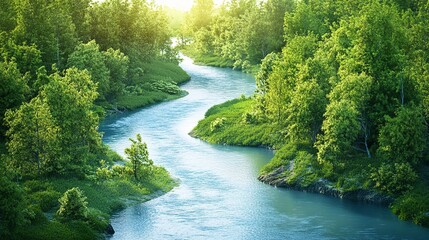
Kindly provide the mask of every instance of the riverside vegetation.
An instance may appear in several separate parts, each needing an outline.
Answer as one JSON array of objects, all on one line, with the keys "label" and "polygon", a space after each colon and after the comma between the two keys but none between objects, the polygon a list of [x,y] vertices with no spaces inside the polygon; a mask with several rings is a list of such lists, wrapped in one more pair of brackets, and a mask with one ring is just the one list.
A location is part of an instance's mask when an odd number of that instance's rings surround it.
[{"label": "riverside vegetation", "polygon": [[[243,97],[212,107],[190,134],[212,143],[253,146],[265,146],[276,150],[275,157],[261,170],[259,179],[273,185],[328,194],[334,196],[387,204],[400,219],[409,220],[420,225],[429,226],[429,203],[428,112],[429,46],[426,40],[429,33],[429,1],[378,0],[356,1],[335,0],[331,1],[313,0],[300,1],[288,0],[270,0],[262,2],[241,0],[228,2],[213,11],[214,5],[200,0],[191,12],[186,34],[193,39],[188,47],[201,62],[232,62],[234,67],[245,70],[258,66],[259,70],[256,76],[257,91],[251,98]],[[208,9],[213,13],[208,20],[200,18]]]},{"label": "riverside vegetation", "polygon": [[139,134],[126,151],[127,161],[102,143],[102,134],[98,130],[100,120],[107,114],[136,108],[185,95],[178,85],[190,79],[178,65],[177,50],[171,47],[171,36],[165,12],[143,0],[107,0],[102,2],[87,0],[0,0],[0,19],[0,153],[0,239],[98,239],[108,227],[109,217],[112,213],[129,205],[147,200],[172,189],[177,184],[164,168],[153,165],[153,161],[149,159],[147,148]]}]

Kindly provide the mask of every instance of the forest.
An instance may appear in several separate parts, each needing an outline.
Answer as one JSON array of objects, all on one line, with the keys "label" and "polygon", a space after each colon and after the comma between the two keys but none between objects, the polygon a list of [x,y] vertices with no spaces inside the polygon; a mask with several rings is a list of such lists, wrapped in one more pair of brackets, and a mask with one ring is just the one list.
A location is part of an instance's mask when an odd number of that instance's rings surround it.
[{"label": "forest", "polygon": [[172,47],[172,36],[177,38],[181,52],[203,65],[228,67],[253,74],[256,79],[256,92],[250,97],[243,96],[210,108],[191,135],[213,143],[244,146],[266,147],[275,151],[274,158],[261,169],[259,179],[267,184],[306,191],[317,184],[338,192],[340,197],[355,192],[375,194],[400,218],[427,227],[429,220],[429,0],[228,0],[217,6],[213,0],[196,0],[192,9],[186,14],[160,7],[147,0],[0,0],[0,188],[0,239],[77,239],[98,239],[113,231],[109,222],[113,213],[130,205],[140,203],[173,189],[178,183],[165,168],[155,165],[149,154],[144,135],[136,134],[123,154],[114,152],[102,140],[103,134],[99,129],[101,121],[107,116],[182,97],[188,93],[179,87],[191,77],[179,67],[179,48]]},{"label": "forest", "polygon": [[125,207],[127,203],[146,201],[151,193],[158,191],[167,192],[176,185],[164,168],[155,166],[140,135],[130,141],[131,146],[124,151],[128,161],[102,143],[102,134],[98,129],[101,120],[107,115],[132,109],[168,99],[177,98],[187,94],[177,86],[190,78],[178,65],[177,50],[171,46],[171,32],[166,14],[161,8],[142,0],[108,0],[104,1],[78,0],[0,0],[0,137],[0,239],[7,239],[65,239],[96,239],[108,228],[109,214]]},{"label": "forest", "polygon": [[380,193],[384,196],[393,212],[404,220],[410,220],[419,225],[429,226],[429,150],[428,146],[429,94],[429,1],[376,0],[356,1],[334,0],[330,1],[314,0],[271,0],[265,1],[237,0],[227,2],[217,8],[209,1],[200,1],[192,10],[182,38],[189,43],[183,51],[201,62],[212,65],[233,67],[256,74],[257,89],[253,97],[236,99],[214,107],[206,113],[206,118],[200,122],[191,134],[213,143],[268,147],[277,150],[274,159],[261,170],[260,180],[274,185],[304,190],[321,183],[343,195],[355,191],[366,191]]}]

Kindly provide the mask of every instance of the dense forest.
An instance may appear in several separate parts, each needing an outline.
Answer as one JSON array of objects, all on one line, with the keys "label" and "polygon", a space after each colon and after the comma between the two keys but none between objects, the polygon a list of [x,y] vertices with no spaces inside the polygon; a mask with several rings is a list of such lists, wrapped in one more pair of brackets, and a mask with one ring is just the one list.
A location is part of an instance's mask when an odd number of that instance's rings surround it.
[{"label": "dense forest", "polygon": [[251,98],[243,97],[212,108],[206,114],[206,119],[200,122],[192,134],[211,142],[241,145],[267,146],[277,150],[274,159],[261,170],[261,180],[276,185],[300,189],[307,189],[317,183],[339,191],[339,195],[362,190],[381,193],[393,201],[391,208],[401,219],[410,220],[418,224],[429,226],[429,166],[428,158],[429,82],[429,2],[425,0],[404,1],[400,0],[373,0],[361,1],[339,0],[326,1],[320,0],[269,0],[265,1],[245,0],[228,1],[218,8],[214,8],[213,1],[201,1],[192,10],[182,38],[189,43],[184,50],[199,61],[220,66],[230,66],[251,71],[256,68],[257,91]]},{"label": "dense forest", "polygon": [[108,113],[139,107],[159,101],[186,95],[177,85],[190,78],[178,65],[177,50],[171,47],[171,35],[166,14],[162,9],[144,0],[108,0],[104,1],[76,0],[0,0],[0,21],[0,144],[0,239],[59,239],[94,239],[108,227],[109,213],[124,207],[126,203],[142,201],[144,196],[156,191],[169,191],[175,184],[165,169],[155,166],[140,135],[131,140],[131,147],[124,152],[129,161],[118,165],[113,163],[124,160],[102,143],[102,134],[98,130],[100,120]]}]

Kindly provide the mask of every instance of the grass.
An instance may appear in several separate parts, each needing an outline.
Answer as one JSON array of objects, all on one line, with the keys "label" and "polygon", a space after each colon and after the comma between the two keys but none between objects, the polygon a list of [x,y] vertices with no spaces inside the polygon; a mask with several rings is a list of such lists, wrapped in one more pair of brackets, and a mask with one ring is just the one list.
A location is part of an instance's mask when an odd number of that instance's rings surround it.
[{"label": "grass", "polygon": [[185,96],[187,93],[179,88],[178,86],[190,80],[190,76],[175,63],[158,60],[155,59],[141,64],[143,75],[140,79],[134,79],[134,82],[130,85],[126,87],[135,90],[133,91],[124,91],[122,95],[118,96],[114,102],[109,102],[105,101],[97,103],[105,109],[111,112],[133,110],[164,101],[176,99]]},{"label": "grass", "polygon": [[160,91],[146,91],[140,95],[129,94],[118,97],[116,104],[117,109],[122,110],[134,110],[151,105],[157,103],[164,101],[173,100],[184,96],[188,93],[182,92],[178,94],[170,94]]},{"label": "grass", "polygon": [[175,63],[167,62],[159,60],[153,60],[142,64],[142,68],[144,73],[142,80],[144,82],[149,82],[168,79],[177,84],[181,84],[187,82],[191,77],[182,69]]},{"label": "grass", "polygon": [[[259,146],[273,146],[275,132],[273,127],[267,123],[263,123],[255,124],[246,122],[245,116],[252,103],[252,99],[235,99],[219,105],[214,106],[207,111],[206,118],[200,121],[196,127],[192,130],[191,135],[211,143],[232,145]],[[222,119],[222,123],[215,124]]]},{"label": "grass", "polygon": [[[16,239],[59,239],[96,239],[101,238],[101,234],[107,226],[109,216],[115,212],[128,206],[146,201],[151,199],[174,188],[177,184],[163,167],[154,166],[150,174],[145,175],[140,181],[136,182],[131,178],[127,179],[123,178],[114,178],[102,181],[96,181],[90,178],[83,179],[71,178],[51,178],[44,180],[32,180],[23,183],[29,203],[33,207],[36,217],[33,218],[32,224],[18,230],[16,235]],[[48,215],[53,215],[59,207],[58,199],[64,192],[73,187],[79,187],[87,198],[88,206],[91,213],[89,217],[88,223],[80,221],[61,223],[54,219],[48,220],[41,210]]]},{"label": "grass", "polygon": [[184,55],[188,56],[194,60],[195,64],[202,65],[218,67],[227,68],[233,68],[234,64],[234,62],[230,60],[222,58],[223,57],[216,56],[212,54],[202,54],[197,51],[192,45],[187,45],[189,46],[186,46],[181,50]]}]

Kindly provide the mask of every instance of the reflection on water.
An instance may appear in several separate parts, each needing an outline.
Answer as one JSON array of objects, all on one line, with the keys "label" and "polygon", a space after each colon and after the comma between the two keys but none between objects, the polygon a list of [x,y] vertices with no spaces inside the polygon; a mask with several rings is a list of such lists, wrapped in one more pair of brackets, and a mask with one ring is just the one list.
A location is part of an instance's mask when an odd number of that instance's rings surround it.
[{"label": "reflection on water", "polygon": [[182,67],[191,75],[192,80],[182,87],[190,93],[186,98],[160,104],[135,112],[107,119],[101,126],[101,130],[105,132],[104,141],[121,154],[129,144],[129,138],[141,133],[143,138],[148,144],[150,154],[155,163],[165,166],[173,176],[180,179],[180,186],[163,196],[143,204],[128,208],[116,214],[111,220],[116,232],[112,239],[307,239],[424,239],[429,235],[429,231],[409,223],[400,221],[385,208],[336,199],[319,195],[274,188],[263,184],[256,180],[260,168],[272,158],[272,152],[264,149],[211,145],[190,137],[188,133],[204,115],[205,111],[211,106],[239,96],[243,94],[249,95],[253,93],[255,84],[251,76],[233,70],[192,65],[191,59],[185,58]]}]

